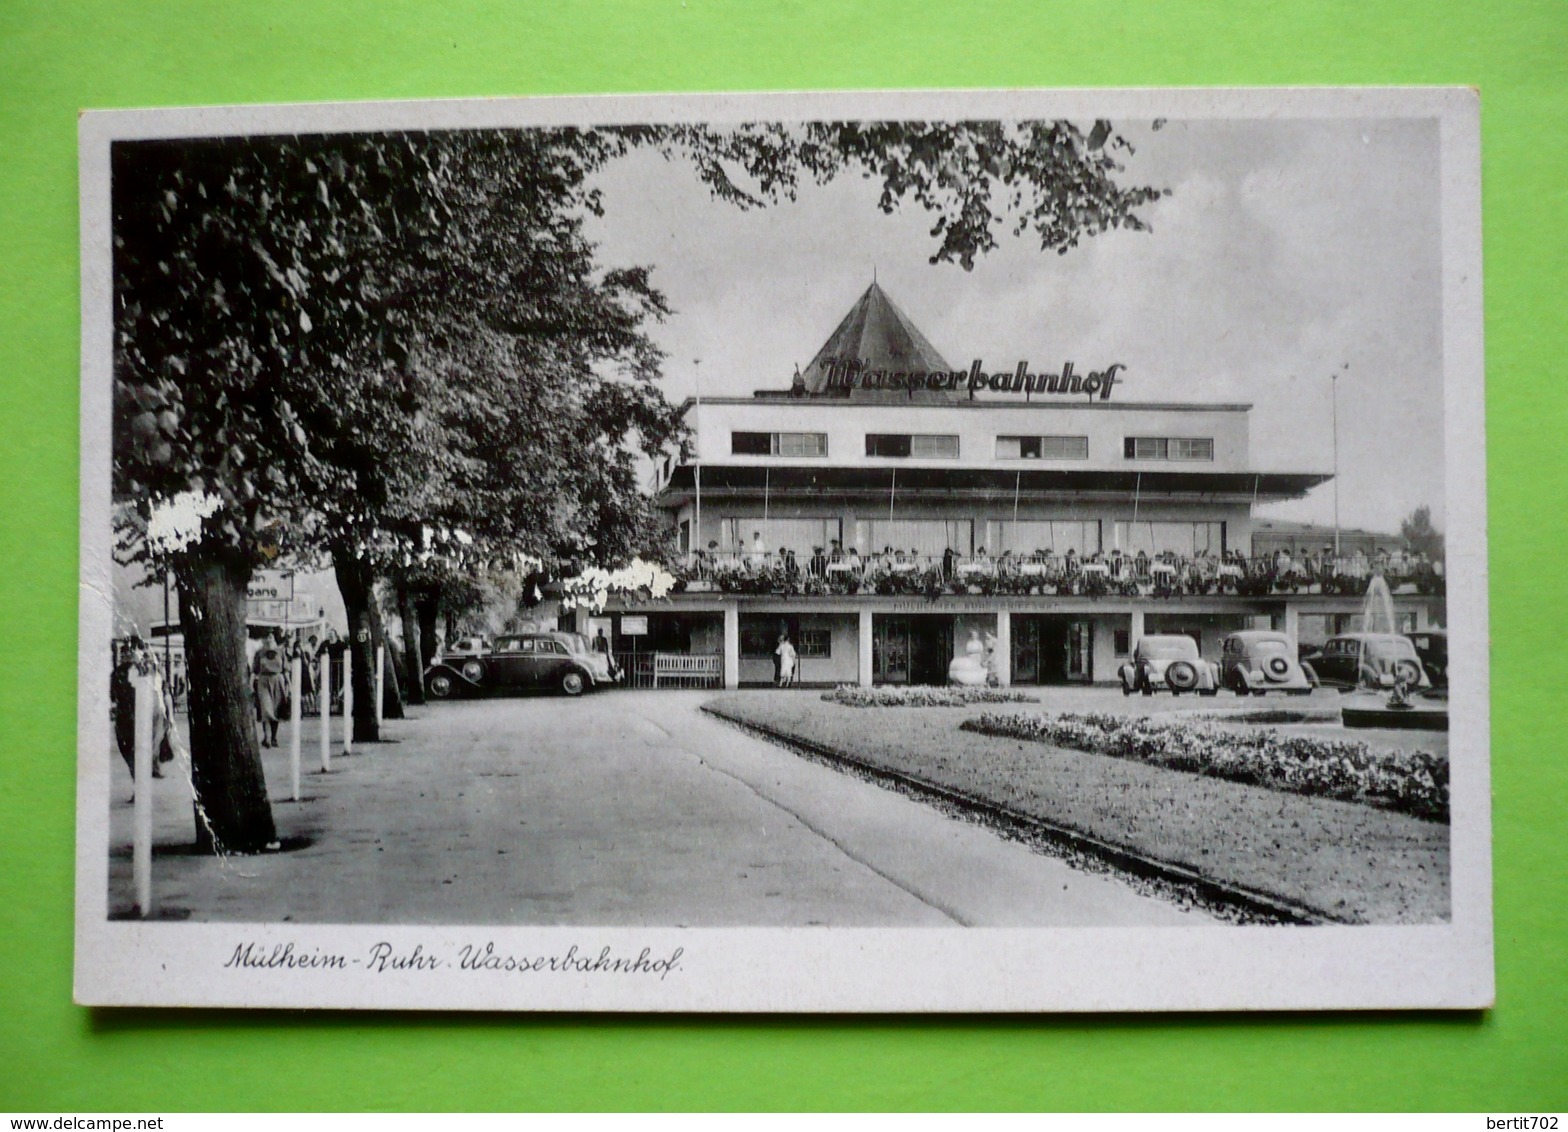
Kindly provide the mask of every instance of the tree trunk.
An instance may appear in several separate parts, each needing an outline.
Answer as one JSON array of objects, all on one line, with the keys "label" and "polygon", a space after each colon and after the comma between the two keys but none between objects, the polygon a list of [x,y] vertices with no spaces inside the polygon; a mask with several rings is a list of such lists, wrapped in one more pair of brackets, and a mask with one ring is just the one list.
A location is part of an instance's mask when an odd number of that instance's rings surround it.
[{"label": "tree trunk", "polygon": [[423,705],[425,701],[423,686],[423,676],[424,666],[421,662],[421,626],[416,612],[413,591],[405,578],[399,578],[396,584],[396,602],[402,629],[403,653],[403,669],[405,676],[407,702],[412,705]]},{"label": "tree trunk", "polygon": [[277,835],[262,769],[246,648],[246,593],[251,571],[242,561],[220,558],[210,560],[193,556],[176,570],[189,679],[188,696],[197,848],[208,852],[257,853],[276,843]]},{"label": "tree trunk", "polygon": [[[384,651],[383,712],[383,720],[401,720],[405,718],[403,693],[398,657],[399,649],[389,644]],[[377,639],[385,640],[384,624],[378,611],[375,617],[377,625]]]},{"label": "tree trunk", "polygon": [[434,589],[422,589],[414,599],[419,631],[418,635],[420,664],[418,669],[421,674],[436,659],[438,639],[439,591]]},{"label": "tree trunk", "polygon": [[345,607],[348,625],[348,646],[353,657],[352,670],[354,707],[353,736],[355,743],[380,741],[374,693],[376,646],[379,640],[379,619],[374,608],[375,571],[369,559],[360,555],[352,548],[336,545],[333,549],[334,572]]}]

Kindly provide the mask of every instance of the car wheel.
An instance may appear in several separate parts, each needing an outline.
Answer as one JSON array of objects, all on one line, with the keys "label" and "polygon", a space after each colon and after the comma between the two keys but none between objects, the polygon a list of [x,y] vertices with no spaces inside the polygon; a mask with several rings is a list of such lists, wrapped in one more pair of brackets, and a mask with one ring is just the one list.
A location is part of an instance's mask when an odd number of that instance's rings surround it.
[{"label": "car wheel", "polygon": [[431,676],[427,682],[427,690],[430,696],[435,699],[447,699],[453,696],[455,689],[452,677],[444,673],[438,673]]},{"label": "car wheel", "polygon": [[563,674],[560,685],[562,692],[569,696],[578,696],[584,691],[585,683],[582,673],[572,670]]},{"label": "car wheel", "polygon": [[1134,689],[1127,684],[1125,680],[1121,680],[1121,685],[1124,697],[1133,695]]},{"label": "car wheel", "polygon": [[1192,690],[1197,686],[1199,677],[1196,668],[1188,662],[1178,660],[1171,663],[1166,670],[1165,678],[1173,693],[1178,693]]}]

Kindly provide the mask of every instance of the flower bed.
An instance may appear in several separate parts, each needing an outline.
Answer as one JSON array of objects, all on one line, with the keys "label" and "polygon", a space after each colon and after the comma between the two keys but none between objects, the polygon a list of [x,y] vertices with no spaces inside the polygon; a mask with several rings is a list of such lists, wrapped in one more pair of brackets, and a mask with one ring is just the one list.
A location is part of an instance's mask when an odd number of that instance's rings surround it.
[{"label": "flower bed", "polygon": [[1039,703],[1038,697],[998,688],[958,686],[950,687],[922,686],[890,687],[864,687],[842,685],[822,695],[824,701],[855,707],[960,707],[978,703]]},{"label": "flower bed", "polygon": [[1284,734],[1273,729],[1236,731],[1208,722],[1149,717],[1127,717],[1099,714],[985,714],[960,725],[965,729],[989,735],[1027,739],[1307,795],[1373,804],[1431,820],[1449,820],[1449,769],[1447,760],[1423,751],[1374,751],[1366,743]]}]

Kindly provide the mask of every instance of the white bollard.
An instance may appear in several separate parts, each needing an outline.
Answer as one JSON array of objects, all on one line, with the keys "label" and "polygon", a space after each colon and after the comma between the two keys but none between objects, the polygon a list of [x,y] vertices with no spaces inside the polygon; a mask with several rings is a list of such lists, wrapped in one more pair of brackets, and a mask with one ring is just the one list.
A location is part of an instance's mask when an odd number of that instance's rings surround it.
[{"label": "white bollard", "polygon": [[302,688],[302,663],[300,658],[296,656],[291,661],[290,673],[291,705],[290,770],[291,801],[298,802],[300,795],[300,787]]},{"label": "white bollard", "polygon": [[384,681],[385,647],[384,643],[378,643],[376,650],[376,669],[374,685],[375,699],[375,718],[377,723],[378,733],[384,717]]},{"label": "white bollard", "polygon": [[344,652],[343,695],[344,736],[343,747],[345,756],[352,753],[353,737],[353,710],[354,712],[352,669],[353,647],[351,643]]},{"label": "white bollard", "polygon": [[331,770],[330,735],[331,703],[331,661],[329,652],[323,650],[318,659],[318,676],[317,699],[319,714],[319,751],[321,772],[326,773]]},{"label": "white bollard", "polygon": [[151,675],[138,675],[135,679],[134,759],[135,795],[133,818],[133,877],[137,911],[145,919],[154,913],[151,876],[154,754],[152,743],[156,690]]}]

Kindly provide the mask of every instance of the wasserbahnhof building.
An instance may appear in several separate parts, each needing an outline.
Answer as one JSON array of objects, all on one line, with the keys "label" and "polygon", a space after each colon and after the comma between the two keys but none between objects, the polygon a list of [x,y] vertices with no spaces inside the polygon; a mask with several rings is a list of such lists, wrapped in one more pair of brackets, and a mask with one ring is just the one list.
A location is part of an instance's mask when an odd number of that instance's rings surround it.
[{"label": "wasserbahnhof building", "polygon": [[655,499],[677,533],[686,582],[667,602],[608,609],[617,653],[707,656],[727,686],[770,682],[778,634],[788,632],[798,652],[802,683],[945,683],[949,664],[975,637],[990,646],[998,680],[1010,684],[1107,683],[1141,634],[1191,633],[1211,657],[1231,630],[1272,627],[1311,641],[1352,626],[1372,572],[1389,577],[1398,618],[1411,630],[1443,623],[1442,564],[1412,559],[1393,547],[1333,545],[1332,533],[1254,551],[1258,507],[1303,496],[1332,478],[1322,471],[1261,470],[1249,446],[1249,404],[1125,401],[1123,366],[1033,374],[1026,362],[996,373],[951,366],[874,282],[790,387],[740,397],[703,397],[684,406],[693,444],[658,470]]}]

